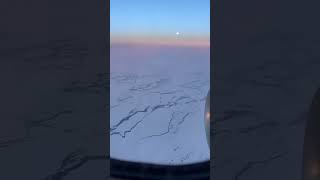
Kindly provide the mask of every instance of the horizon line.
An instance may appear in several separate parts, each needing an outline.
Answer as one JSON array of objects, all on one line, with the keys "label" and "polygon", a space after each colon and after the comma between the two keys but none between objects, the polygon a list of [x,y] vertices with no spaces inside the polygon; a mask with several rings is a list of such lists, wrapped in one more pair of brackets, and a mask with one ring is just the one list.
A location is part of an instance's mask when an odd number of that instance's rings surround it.
[{"label": "horizon line", "polygon": [[210,39],[204,38],[200,39],[200,38],[189,39],[169,38],[159,38],[155,39],[145,38],[120,38],[112,39],[111,37],[110,44],[111,45],[132,45],[158,46],[172,46],[191,47],[210,47]]}]

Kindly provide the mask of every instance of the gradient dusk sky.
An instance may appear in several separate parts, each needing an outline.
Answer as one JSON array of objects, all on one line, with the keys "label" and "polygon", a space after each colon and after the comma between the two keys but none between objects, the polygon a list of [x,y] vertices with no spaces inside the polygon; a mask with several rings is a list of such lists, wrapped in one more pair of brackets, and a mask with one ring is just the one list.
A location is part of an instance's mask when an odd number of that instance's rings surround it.
[{"label": "gradient dusk sky", "polygon": [[116,43],[118,42],[127,43],[133,42],[152,43],[177,44],[210,45],[210,0],[110,0],[110,14],[111,22],[110,26],[111,34],[111,43]]}]

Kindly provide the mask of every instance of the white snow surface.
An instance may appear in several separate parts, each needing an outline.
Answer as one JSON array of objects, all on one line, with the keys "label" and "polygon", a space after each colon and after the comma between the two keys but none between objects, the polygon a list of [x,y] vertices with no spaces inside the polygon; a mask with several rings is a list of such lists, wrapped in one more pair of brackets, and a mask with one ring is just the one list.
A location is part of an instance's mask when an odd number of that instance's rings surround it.
[{"label": "white snow surface", "polygon": [[174,165],[183,164],[187,164],[204,161],[210,159],[210,151],[206,141],[204,122],[204,115],[205,99],[210,86],[210,55],[209,48],[175,47],[151,47],[118,45],[116,46],[111,46],[110,93],[110,154],[112,158],[130,161],[158,164],[170,164]]}]

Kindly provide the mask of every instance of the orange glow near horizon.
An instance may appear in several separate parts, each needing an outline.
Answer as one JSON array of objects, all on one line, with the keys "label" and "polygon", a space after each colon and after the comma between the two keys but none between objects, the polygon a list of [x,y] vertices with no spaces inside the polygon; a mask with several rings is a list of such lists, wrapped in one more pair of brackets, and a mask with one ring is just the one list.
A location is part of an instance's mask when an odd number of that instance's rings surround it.
[{"label": "orange glow near horizon", "polygon": [[116,44],[137,45],[147,45],[149,46],[156,45],[163,46],[161,45],[168,46],[178,46],[199,47],[210,47],[210,42],[209,38],[205,37],[133,37],[128,36],[126,37],[117,37],[111,38],[111,44]]}]

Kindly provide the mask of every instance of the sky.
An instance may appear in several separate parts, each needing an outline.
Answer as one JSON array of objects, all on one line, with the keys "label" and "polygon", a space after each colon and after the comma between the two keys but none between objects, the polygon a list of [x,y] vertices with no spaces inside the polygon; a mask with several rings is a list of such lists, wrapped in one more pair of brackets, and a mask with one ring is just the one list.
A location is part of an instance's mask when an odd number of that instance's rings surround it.
[{"label": "sky", "polygon": [[110,26],[111,34],[111,43],[119,42],[126,43],[152,43],[184,45],[188,44],[199,45],[209,45],[210,29],[210,0],[110,0],[110,16],[111,22]]}]

